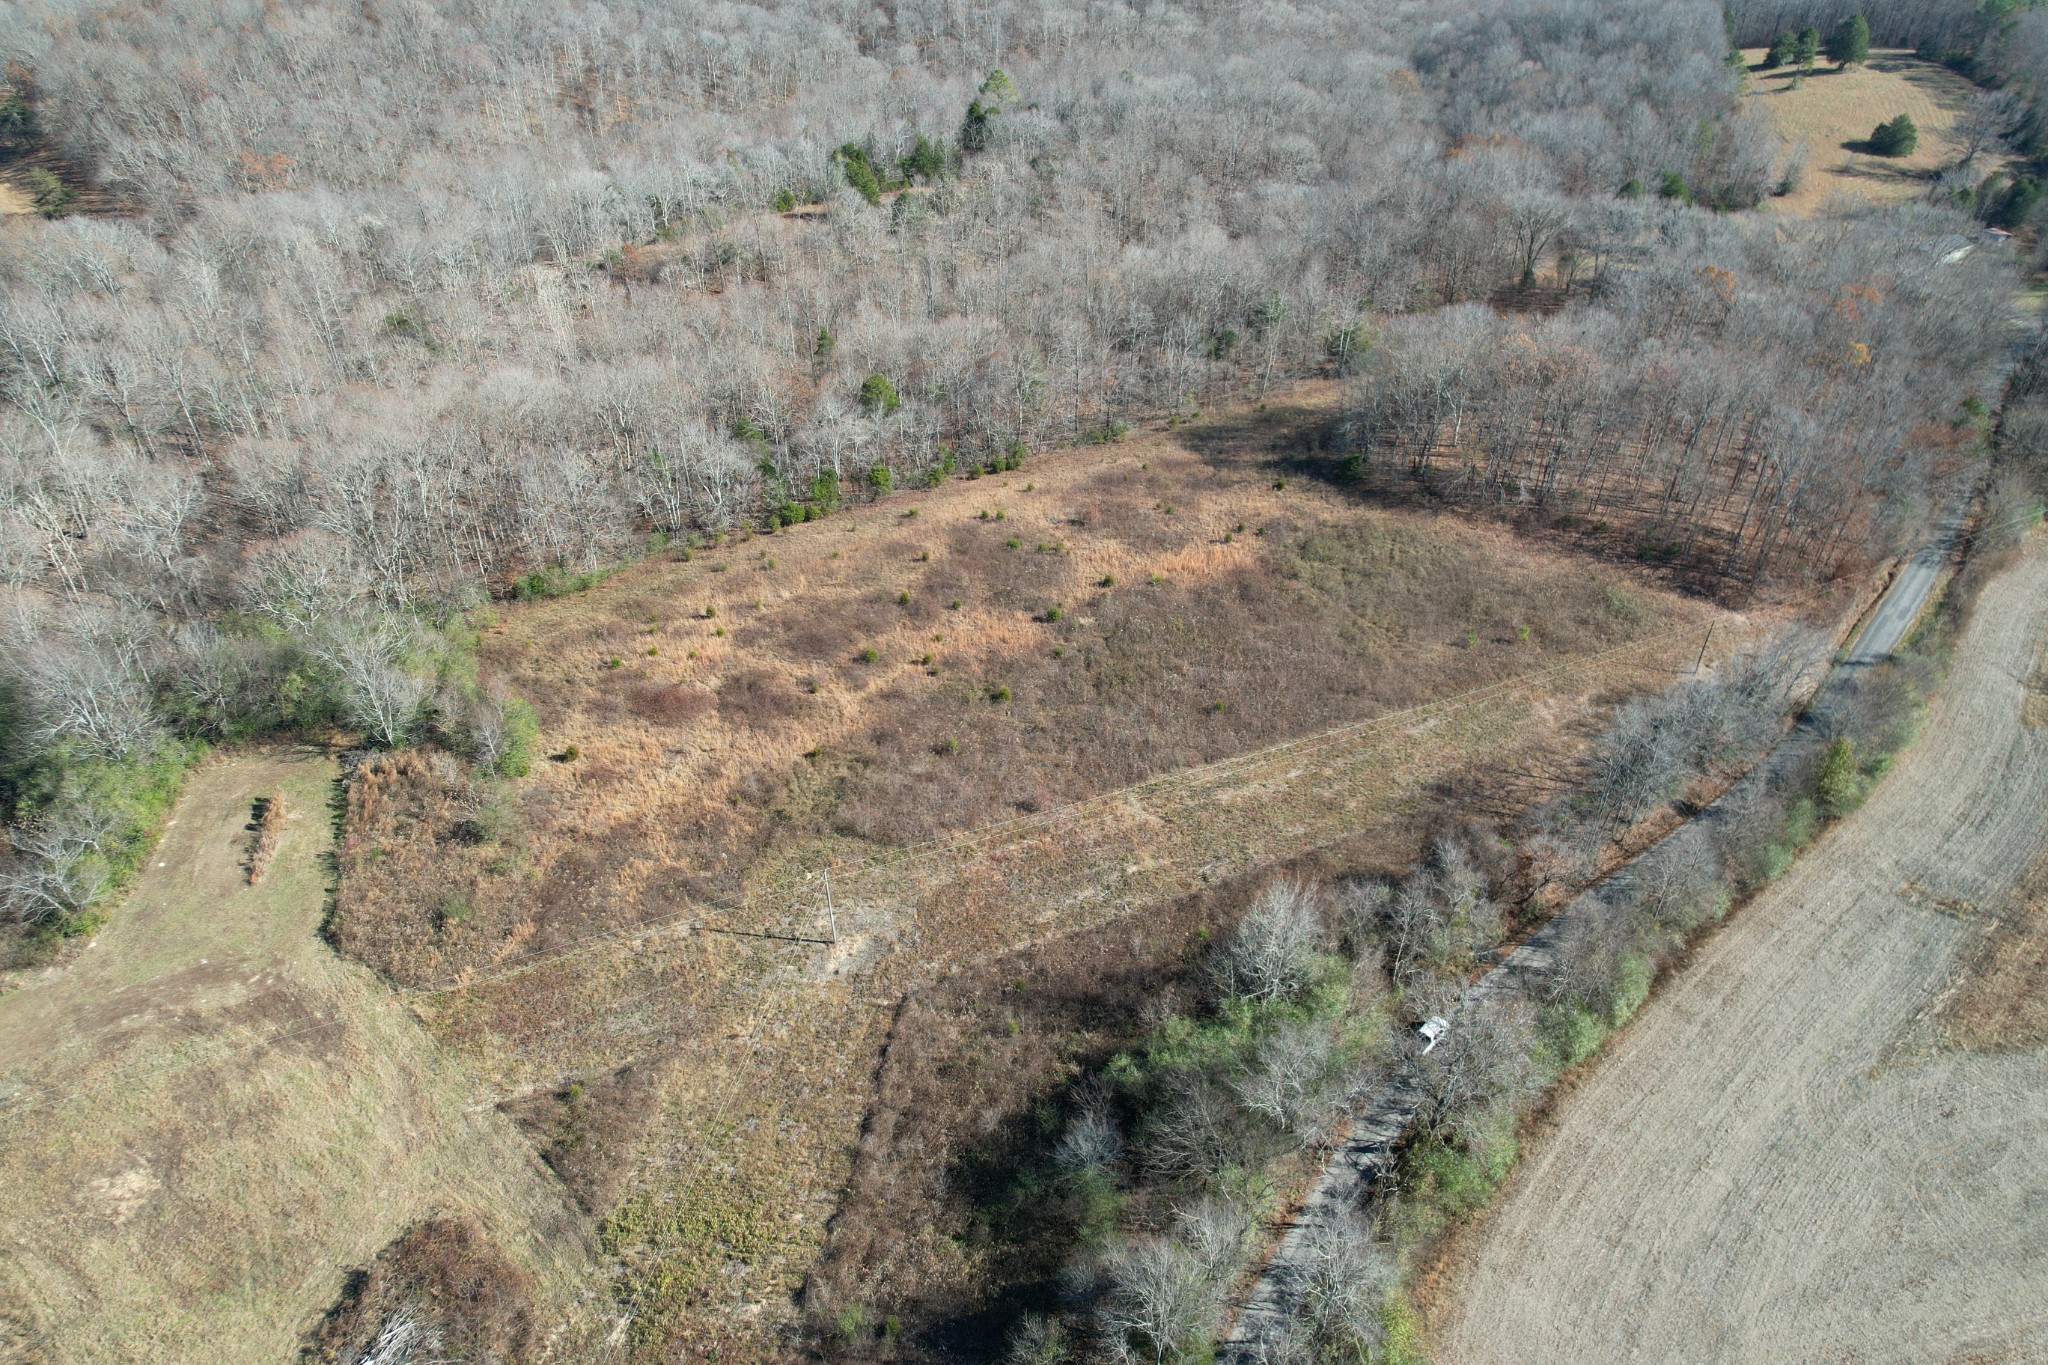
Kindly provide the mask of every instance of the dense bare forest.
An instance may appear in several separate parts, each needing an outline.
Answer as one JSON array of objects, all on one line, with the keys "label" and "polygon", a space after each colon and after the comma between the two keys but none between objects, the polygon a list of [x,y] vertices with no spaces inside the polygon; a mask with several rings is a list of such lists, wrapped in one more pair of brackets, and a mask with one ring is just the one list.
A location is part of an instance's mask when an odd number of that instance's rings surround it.
[{"label": "dense bare forest", "polygon": [[[5,807],[31,821],[6,885],[16,918],[76,917],[119,872],[136,762],[173,770],[181,739],[339,722],[386,745],[429,730],[490,766],[521,764],[521,707],[466,667],[457,610],[496,594],[554,592],[663,539],[806,518],[908,481],[938,479],[1330,369],[1356,374],[1354,473],[1402,471],[1444,494],[1581,521],[1733,579],[1826,574],[1884,548],[1921,509],[1924,473],[1983,379],[2009,271],[1991,252],[1937,269],[1922,244],[1965,223],[1937,209],[1765,224],[1743,216],[1794,171],[1762,125],[1736,113],[1730,33],[1771,16],[1605,0],[1564,5],[958,6],[17,5],[1,20],[10,143],[69,193],[0,234],[0,552],[8,603]],[[1553,316],[1497,314],[1481,302],[1520,288],[1566,302]]]},{"label": "dense bare forest", "polygon": [[[2048,17],[2015,1],[1293,0],[1284,3],[951,0],[483,5],[472,0],[21,0],[0,14],[0,967],[40,963],[102,924],[206,746],[271,735],[446,752],[352,764],[339,875],[371,888],[361,774],[407,772],[460,810],[445,834],[493,878],[513,867],[520,792],[573,772],[595,791],[638,761],[681,784],[678,747],[600,765],[548,722],[563,765],[530,775],[549,692],[479,643],[493,599],[565,596],[652,554],[683,558],[908,489],[1011,471],[1040,452],[1224,409],[1254,425],[1288,386],[1298,419],[1235,472],[1262,494],[1310,479],[1327,522],[1376,499],[1502,522],[1558,542],[1561,579],[1603,554],[1686,610],[1788,600],[1869,573],[1987,485],[2000,453],[2037,481],[2048,462],[2047,348],[2022,348],[2013,300],[2042,251],[2037,198],[1990,231],[1975,157],[2042,152]],[[1707,631],[1689,678],[1569,737],[1581,760],[1535,812],[1431,830],[1420,861],[1395,875],[1257,883],[1099,1059],[1072,1068],[1001,1164],[1046,1262],[909,1292],[848,1252],[812,1278],[800,1335],[815,1355],[910,1351],[862,1305],[910,1304],[914,1329],[1004,1300],[976,1331],[1022,1360],[1210,1358],[1226,1288],[1252,1255],[1252,1186],[1327,1134],[1360,1076],[1390,1075],[1400,1001],[1448,1011],[1484,957],[1681,799],[1719,790],[1770,749],[1823,637],[1799,633],[1709,666]],[[1423,1129],[1412,1169],[1481,1203],[1507,1167],[1515,1109],[1539,1086],[1531,1058],[1583,1059],[1727,897],[1776,875],[1823,819],[1852,809],[1911,727],[1912,681],[1871,686],[1796,799],[1759,801],[1740,836],[1648,884],[1541,1016],[1452,1040],[1421,1069]],[[1855,13],[1872,45],[1909,48],[1986,86],[1905,203],[1787,208],[1807,154],[1773,134],[1738,50]],[[873,848],[1079,799],[1046,781],[1015,803],[1001,753],[934,773],[1024,678],[995,675],[844,742],[849,771],[885,729],[896,782],[959,820],[850,826]],[[1311,1301],[1276,1360],[1395,1359],[1391,1260],[1348,1234],[1315,1250]],[[593,1198],[621,1340],[647,1360],[686,1349],[653,1247],[685,1226],[616,1220]],[[715,705],[705,678],[669,682],[651,596],[601,624],[620,715],[656,713],[681,732]],[[387,897],[497,965],[536,932],[508,910],[614,877],[568,858],[491,899]],[[322,1327],[329,1358],[368,1359],[407,1316],[384,1303],[422,1249],[396,1243]],[[1295,629],[1272,594],[1242,597],[1259,689],[1329,687],[1267,641]],[[662,1084],[653,1065],[559,1090],[577,1143],[602,1097],[640,1124]],[[291,819],[320,818],[300,786],[264,786],[235,876],[256,885]],[[1157,746],[1165,770],[1273,740],[1218,693],[1198,699],[1210,748]],[[936,646],[969,591],[889,589]],[[879,647],[790,614],[817,659],[880,665]],[[1657,625],[1635,595],[1585,575],[1618,639]],[[1223,597],[1188,595],[1171,625],[1213,653]],[[757,682],[761,732],[791,728],[765,673],[734,676],[734,710]],[[420,1225],[450,1261],[490,1261],[462,1227]],[[1502,615],[1499,667],[1522,669],[1532,626]],[[562,845],[638,835],[549,813]],[[390,970],[345,931],[346,894],[322,932],[345,955]],[[1284,537],[1221,521],[1189,535],[1270,547]],[[1299,708],[1301,741],[1325,743],[1338,712]],[[1392,636],[1385,668],[1415,671],[1421,634]],[[1033,588],[1035,625],[1058,625],[1072,600]],[[722,641],[737,612],[705,603],[693,622]],[[1173,671],[1182,654],[1132,649],[1130,671]],[[767,846],[733,841],[733,889]],[[531,1327],[515,1295],[499,1306],[508,1340]],[[1103,724],[1099,750],[1134,749],[1131,725]],[[955,669],[917,638],[917,679]],[[1495,662],[1465,624],[1460,668]],[[1523,558],[1529,539],[1458,526]],[[1113,688],[1087,724],[1133,705]],[[635,821],[680,823],[651,796]]]}]

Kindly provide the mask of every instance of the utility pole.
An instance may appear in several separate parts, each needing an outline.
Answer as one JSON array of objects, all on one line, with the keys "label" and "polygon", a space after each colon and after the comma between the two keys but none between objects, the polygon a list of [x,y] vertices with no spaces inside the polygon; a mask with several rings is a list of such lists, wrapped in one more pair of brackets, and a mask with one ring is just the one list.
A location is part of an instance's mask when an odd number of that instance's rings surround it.
[{"label": "utility pole", "polygon": [[1710,622],[1703,639],[1698,658],[1695,665],[1694,674],[1698,675],[1702,670],[1705,654],[1710,643],[1716,622]]},{"label": "utility pole", "polygon": [[836,922],[836,910],[833,904],[830,881],[830,872],[828,866],[823,872],[825,894],[827,905],[830,940],[834,945],[837,941]]}]

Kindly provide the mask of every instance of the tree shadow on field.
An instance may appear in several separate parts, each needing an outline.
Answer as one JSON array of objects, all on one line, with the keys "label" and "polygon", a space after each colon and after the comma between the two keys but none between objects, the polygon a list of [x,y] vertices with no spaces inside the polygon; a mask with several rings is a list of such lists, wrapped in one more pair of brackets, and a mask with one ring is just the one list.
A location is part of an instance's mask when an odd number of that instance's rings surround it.
[{"label": "tree shadow on field", "polygon": [[1211,468],[1242,471],[1263,466],[1286,473],[1296,461],[1336,447],[1342,415],[1340,407],[1299,404],[1276,404],[1193,423],[1176,431],[1177,441]]},{"label": "tree shadow on field", "polygon": [[1924,169],[1907,164],[1902,158],[1890,158],[1878,153],[1869,139],[1851,139],[1838,145],[1856,157],[1832,168],[1832,173],[1839,176],[1885,183],[1931,183],[1938,173],[1932,169]]},{"label": "tree shadow on field", "polygon": [[1712,602],[1734,600],[1747,591],[1743,583],[1712,565],[1703,552],[1688,559],[1651,527],[1600,522],[1587,525],[1583,517],[1534,505],[1520,509],[1485,509],[1461,502],[1432,485],[1428,473],[1418,478],[1373,469],[1344,445],[1334,419],[1318,441],[1274,462],[1285,477],[1314,480],[1367,507],[1445,515],[1475,526],[1490,523],[1510,528],[1517,536],[1556,550],[1656,577],[1664,587]]}]

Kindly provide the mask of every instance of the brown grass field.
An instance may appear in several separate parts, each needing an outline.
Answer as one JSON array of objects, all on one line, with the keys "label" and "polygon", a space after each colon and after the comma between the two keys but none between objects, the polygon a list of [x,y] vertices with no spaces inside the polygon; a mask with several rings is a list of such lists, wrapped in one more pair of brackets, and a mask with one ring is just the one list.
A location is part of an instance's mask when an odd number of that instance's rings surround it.
[{"label": "brown grass field", "polygon": [[[1959,160],[1960,152],[1950,132],[1976,86],[1947,68],[1915,58],[1909,51],[1872,50],[1868,64],[1839,71],[1824,63],[1795,87],[1796,69],[1756,70],[1765,49],[1744,51],[1751,68],[1748,97],[1761,103],[1787,144],[1807,143],[1809,155],[1804,181],[1794,193],[1765,202],[1792,213],[1810,214],[1839,194],[1881,203],[1903,201],[1923,193],[1938,170]],[[1864,146],[1876,125],[1903,113],[1910,116],[1920,131],[1917,149],[1910,157],[1888,158],[1869,153]],[[2011,165],[2011,158],[1979,156],[1978,176]]]},{"label": "brown grass field", "polygon": [[2048,1356],[2048,1252],[2037,1207],[2048,1182],[2048,1059],[2041,1050],[2041,900],[2025,876],[2048,848],[2048,733],[2022,722],[2027,680],[2048,634],[2048,545],[2037,534],[2029,554],[1986,586],[1922,732],[1861,811],[1834,828],[1780,880],[1721,928],[1644,1008],[1563,1101],[1490,1214],[1462,1238],[1434,1317],[1438,1358],[1467,1364],[1564,1359],[2037,1360]]},{"label": "brown grass field", "polygon": [[1107,446],[1041,454],[1023,470],[895,496],[827,520],[640,565],[583,596],[507,608],[484,653],[542,713],[547,761],[495,815],[452,767],[413,757],[379,765],[353,787],[336,938],[403,981],[467,984],[417,1005],[439,1036],[477,1069],[590,1211],[643,1358],[761,1358],[789,1348],[793,1304],[845,1189],[897,1005],[907,991],[1335,844],[1391,863],[1412,856],[1419,813],[1452,799],[1505,816],[1548,791],[1602,703],[1691,665],[1709,621],[1724,622],[1716,650],[1739,638],[1739,620],[1635,570],[1427,513],[1370,507],[1285,465],[1329,416],[1335,392],[1317,385],[1289,401]]},{"label": "brown grass field", "polygon": [[[484,1315],[449,1327],[456,1347],[557,1359],[773,1359],[801,1352],[799,1291],[831,1245],[818,1295],[951,1313],[1011,1272],[978,1263],[941,1285],[942,1245],[886,1234],[899,1221],[956,1218],[917,1144],[970,1142],[996,1117],[1026,1111],[1056,1063],[1122,1006],[1100,967],[1170,974],[1194,924],[1262,870],[1312,856],[1328,867],[1400,866],[1441,811],[1507,817],[1553,789],[1606,704],[1691,665],[1711,622],[1718,654],[1750,625],[1637,569],[1420,511],[1371,507],[1289,464],[1330,418],[1335,389],[1314,385],[1285,401],[1099,447],[1037,455],[1026,470],[897,495],[817,523],[644,562],[583,595],[506,607],[486,634],[485,661],[540,708],[549,760],[505,791],[477,782],[449,757],[414,752],[373,761],[348,787],[340,844],[329,842],[331,763],[294,752],[216,760],[196,773],[153,865],[94,944],[0,997],[0,1218],[30,1234],[0,1265],[0,1354],[59,1360],[286,1359],[301,1342],[334,1359],[357,1353],[395,1303],[463,1301]],[[990,970],[1041,983],[995,1086],[953,1085],[951,1020],[989,1009]],[[256,799],[278,793],[286,816],[266,875],[248,883]],[[336,944],[409,987],[397,996],[320,939],[332,860],[342,874],[329,929]],[[933,1041],[897,1018],[906,994],[940,988]],[[907,1145],[862,1146],[869,1122],[905,1133]]]},{"label": "brown grass field", "polygon": [[[213,759],[194,773],[153,858],[109,924],[71,959],[14,981],[0,1006],[0,1221],[10,1232],[0,1264],[0,1359],[75,1362],[289,1361],[348,1277],[417,1221],[435,1215],[462,1220],[500,1244],[550,1321],[569,1323],[585,1310],[577,1291],[586,1253],[574,1214],[509,1121],[470,1105],[476,1088],[361,966],[339,958],[318,937],[330,875],[332,763],[314,750]],[[282,793],[286,811],[267,875],[251,886],[246,871],[256,799]]]}]

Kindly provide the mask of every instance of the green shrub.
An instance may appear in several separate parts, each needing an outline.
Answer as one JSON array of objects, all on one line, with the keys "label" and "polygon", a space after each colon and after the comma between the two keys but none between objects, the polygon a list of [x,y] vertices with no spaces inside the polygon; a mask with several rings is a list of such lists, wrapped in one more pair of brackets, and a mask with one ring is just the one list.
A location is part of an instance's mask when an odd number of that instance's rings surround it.
[{"label": "green shrub", "polygon": [[1917,148],[1918,128],[1908,114],[1902,113],[1891,120],[1877,125],[1869,139],[1870,150],[1877,155],[1888,157],[1910,156]]},{"label": "green shrub", "polygon": [[572,571],[558,564],[528,574],[515,581],[513,591],[515,599],[524,601],[554,598],[585,591],[606,581],[616,569],[607,567],[584,571]]},{"label": "green shrub", "polygon": [[1787,813],[1784,828],[1784,842],[1795,851],[1802,849],[1812,842],[1818,827],[1818,813],[1813,800],[1803,798],[1793,803]]},{"label": "green shrub", "polygon": [[24,180],[36,212],[47,219],[66,216],[76,204],[77,191],[45,168],[32,167],[25,173]]},{"label": "green shrub", "polygon": [[947,156],[943,147],[919,134],[911,151],[898,159],[899,172],[907,179],[913,177],[927,182],[938,178],[946,168]]},{"label": "green shrub", "polygon": [[1609,1010],[1609,1020],[1615,1028],[1626,1022],[1648,997],[1654,977],[1654,967],[1648,959],[1640,955],[1631,955],[1623,960],[1618,968],[1612,989]]},{"label": "green shrub", "polygon": [[892,382],[884,375],[878,372],[870,374],[863,382],[859,392],[859,401],[863,410],[872,416],[884,416],[895,413],[901,406],[900,396]]},{"label": "green shrub", "polygon": [[878,204],[883,187],[866,151],[857,144],[849,142],[841,146],[833,155],[834,162],[839,165],[849,185],[871,204]]},{"label": "green shrub", "polygon": [[1432,1232],[1451,1220],[1466,1217],[1485,1208],[1514,1162],[1518,1150],[1512,1115],[1504,1115],[1483,1134],[1477,1152],[1462,1143],[1446,1141],[1426,1135],[1417,1140],[1403,1156],[1407,1187],[1411,1192],[1411,1207],[1404,1212],[1417,1231]]},{"label": "green shrub", "polygon": [[1851,741],[1845,737],[1839,737],[1830,743],[1823,756],[1816,783],[1816,794],[1821,808],[1829,818],[1837,818],[1860,805],[1866,793],[1866,785]]},{"label": "green shrub", "polygon": [[539,731],[537,715],[533,707],[523,699],[511,698],[505,702],[503,710],[504,734],[501,751],[496,767],[500,774],[510,778],[529,774]]},{"label": "green shrub", "polygon": [[1396,1287],[1381,1310],[1381,1321],[1384,1337],[1381,1353],[1371,1365],[1431,1365],[1431,1358],[1426,1345],[1426,1332],[1421,1317],[1403,1291]]},{"label": "green shrub", "polygon": [[1559,1067],[1574,1065],[1596,1052],[1609,1033],[1609,1026],[1591,1011],[1579,1004],[1567,1004],[1553,1007],[1545,1011],[1541,1020],[1541,1035]]}]

